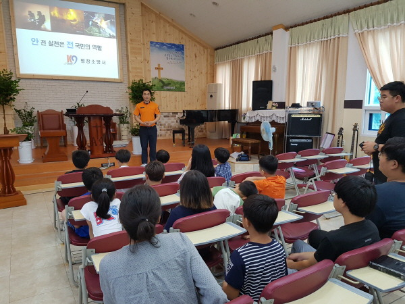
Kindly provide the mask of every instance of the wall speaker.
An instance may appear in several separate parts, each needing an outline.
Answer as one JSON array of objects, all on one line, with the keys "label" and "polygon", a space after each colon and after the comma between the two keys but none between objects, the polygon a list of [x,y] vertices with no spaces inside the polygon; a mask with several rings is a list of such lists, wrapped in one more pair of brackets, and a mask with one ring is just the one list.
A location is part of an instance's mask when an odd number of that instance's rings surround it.
[{"label": "wall speaker", "polygon": [[271,80],[264,80],[260,81],[253,81],[252,90],[252,110],[262,110],[267,109],[267,105],[268,101],[272,101],[272,93],[273,81]]},{"label": "wall speaker", "polygon": [[312,136],[316,137],[321,136],[322,122],[322,114],[314,114],[308,113],[300,114],[288,113],[287,130],[287,135],[292,136],[306,136],[310,137]]}]

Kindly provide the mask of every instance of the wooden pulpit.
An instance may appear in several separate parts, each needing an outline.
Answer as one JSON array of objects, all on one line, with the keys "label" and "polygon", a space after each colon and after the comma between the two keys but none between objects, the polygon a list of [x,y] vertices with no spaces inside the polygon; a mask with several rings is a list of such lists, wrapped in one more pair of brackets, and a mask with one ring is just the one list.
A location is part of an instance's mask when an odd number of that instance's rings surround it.
[{"label": "wooden pulpit", "polygon": [[[83,131],[85,120],[87,117],[89,126],[90,158],[98,158],[115,156],[115,152],[113,148],[113,138],[111,132],[111,125],[112,117],[117,116],[122,116],[123,114],[113,112],[111,108],[98,105],[90,105],[85,107],[79,107],[76,113],[65,113],[66,116],[75,118],[78,129],[77,144],[79,150],[86,150],[87,140]],[[105,130],[105,134],[103,134],[103,130]]]},{"label": "wooden pulpit", "polygon": [[27,135],[25,134],[11,134],[7,135],[0,135],[0,179],[1,183],[0,200],[0,209],[25,205],[27,204],[26,200],[24,196],[21,192],[16,190],[14,186],[15,176],[13,168],[10,162],[10,159],[13,151],[13,147],[19,146],[19,142],[24,140]]}]

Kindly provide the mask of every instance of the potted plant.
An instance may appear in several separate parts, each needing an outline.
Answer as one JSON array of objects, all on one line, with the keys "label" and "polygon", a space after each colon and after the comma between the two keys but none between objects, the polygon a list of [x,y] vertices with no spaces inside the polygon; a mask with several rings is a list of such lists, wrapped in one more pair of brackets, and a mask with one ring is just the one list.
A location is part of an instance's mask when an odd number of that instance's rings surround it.
[{"label": "potted plant", "polygon": [[27,134],[27,136],[23,141],[19,143],[19,149],[18,147],[19,155],[19,163],[23,164],[32,163],[34,160],[32,156],[32,146],[31,142],[33,138],[33,133],[30,128],[30,127],[25,126],[21,126],[10,130],[12,132],[18,134]]},{"label": "potted plant", "polygon": [[130,101],[135,105],[143,101],[143,99],[142,94],[145,89],[149,89],[152,93],[151,94],[151,101],[154,101],[155,99],[154,97],[153,86],[151,82],[144,82],[143,79],[139,79],[141,80],[133,80],[131,84],[128,88],[129,90],[128,92]]},{"label": "potted plant", "polygon": [[130,117],[130,113],[128,107],[122,107],[118,110],[115,111],[124,115],[123,116],[119,116],[119,120],[121,136],[121,140],[128,140],[129,127],[130,121],[129,122]]},{"label": "potted plant", "polygon": [[27,136],[26,140],[24,141],[28,141],[28,139],[29,137],[32,145],[32,148],[35,148],[34,141],[34,128],[36,121],[37,123],[37,118],[34,114],[35,112],[35,108],[33,107],[29,108],[27,103],[26,102],[23,109],[16,109],[15,107],[14,111],[16,112],[22,123],[22,127],[28,132],[29,136]]},{"label": "potted plant", "polygon": [[[75,119],[71,117],[72,118],[70,118],[73,123],[72,130],[72,137],[73,145],[76,146],[77,146],[76,140],[78,135],[78,127],[77,127]],[[78,102],[76,104],[71,107],[72,108],[77,110],[79,107],[83,107],[86,106],[82,103]]]},{"label": "potted plant", "polygon": [[139,124],[134,124],[130,131],[132,138],[133,150],[133,154],[136,155],[141,155],[142,153],[142,149],[141,147],[139,133],[140,129]]},{"label": "potted plant", "polygon": [[3,112],[4,130],[4,134],[8,134],[10,132],[7,128],[6,123],[5,106],[12,106],[13,102],[15,101],[16,97],[22,89],[19,88],[19,84],[20,80],[18,79],[13,80],[13,74],[10,70],[3,69],[0,73],[0,103],[2,107]]}]

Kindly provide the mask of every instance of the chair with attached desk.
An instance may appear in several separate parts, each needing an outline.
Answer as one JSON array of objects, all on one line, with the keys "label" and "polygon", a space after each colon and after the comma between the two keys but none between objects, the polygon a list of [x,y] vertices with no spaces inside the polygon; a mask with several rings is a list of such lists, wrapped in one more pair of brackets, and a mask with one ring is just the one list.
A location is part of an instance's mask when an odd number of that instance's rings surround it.
[{"label": "chair with attached desk", "polygon": [[280,174],[280,171],[284,171],[286,173],[281,173],[286,179],[291,178],[292,185],[293,185],[296,191],[297,196],[298,195],[300,194],[295,177],[293,169],[292,169],[295,163],[294,161],[289,162],[291,161],[288,160],[293,160],[296,158],[297,154],[296,152],[289,152],[285,153],[282,153],[275,156],[278,160],[278,173],[276,174]]},{"label": "chair with attached desk", "polygon": [[[65,208],[65,204],[62,198],[66,198],[67,201],[71,198],[80,196],[86,193],[88,191],[82,183],[82,172],[75,172],[73,173],[65,174],[58,177],[55,183],[55,190],[53,198],[54,214],[54,226],[56,230],[57,228],[58,235],[61,241],[64,242],[64,237],[61,232],[63,224],[59,218],[59,212],[62,212]],[[70,188],[69,184],[75,185]]]},{"label": "chair with attached desk", "polygon": [[87,223],[85,219],[80,221],[75,221],[73,216],[72,211],[77,210],[81,210],[84,205],[91,200],[91,195],[86,195],[71,199],[66,207],[66,219],[64,223],[65,240],[64,244],[65,248],[65,259],[68,263],[69,269],[69,276],[73,283],[77,286],[77,281],[74,275],[73,267],[74,261],[74,255],[71,249],[71,245],[77,246],[79,247],[86,246],[90,239],[81,237],[75,233],[75,232],[69,225],[68,227],[68,222],[73,225],[80,226],[87,226]]},{"label": "chair with attached desk", "polygon": [[280,278],[268,284],[261,293],[259,304],[266,304],[301,303],[342,303],[346,301],[349,303],[362,303],[367,304],[371,302],[372,296],[358,290],[333,278],[328,279],[334,267],[334,263],[330,260],[324,260],[300,271]]},{"label": "chair with attached desk", "polygon": [[209,177],[207,178],[210,188],[212,188],[218,186],[223,186],[225,182],[226,184],[226,179],[223,177]]},{"label": "chair with attached desk", "polygon": [[358,168],[359,170],[360,171],[356,172],[348,174],[349,175],[358,175],[356,176],[364,175],[370,168],[370,163],[371,159],[369,156],[366,156],[362,157],[354,158],[347,163],[350,164],[354,167]]},{"label": "chair with attached desk", "polygon": [[[296,212],[304,217],[299,220],[292,223],[288,223],[280,225],[280,229],[276,230],[276,233],[280,233],[279,237],[282,243],[284,248],[286,248],[286,243],[292,244],[297,240],[303,240],[307,239],[311,231],[321,228],[318,219],[323,215],[322,211],[318,212],[312,212],[301,211],[300,208],[307,208],[311,206],[315,206],[327,202],[329,197],[330,193],[329,191],[318,191],[305,194],[299,195],[291,199],[289,207],[289,212]],[[331,210],[328,210],[329,212],[334,210],[333,206],[332,204]],[[316,219],[316,223],[312,222]]]},{"label": "chair with attached desk", "polygon": [[[165,174],[169,173],[167,172],[179,171],[184,169],[185,168],[185,164],[183,163],[166,163],[164,164],[165,168]],[[175,182],[179,179],[182,174],[183,173],[177,173],[179,174],[165,176],[162,181],[162,184],[168,183]]]},{"label": "chair with attached desk", "polygon": [[395,241],[399,242],[401,243],[395,251],[395,253],[399,254],[400,255],[405,256],[405,251],[402,249],[405,244],[405,229],[401,229],[401,230],[396,231],[392,236],[391,238]]},{"label": "chair with attached desk", "polygon": [[102,253],[106,253],[118,250],[129,244],[129,238],[126,231],[117,232],[93,238],[88,242],[87,247],[83,249],[82,264],[79,268],[78,281],[79,279],[79,303],[88,303],[88,298],[94,301],[103,301],[103,295],[100,284],[99,275],[91,262],[91,255]]},{"label": "chair with attached desk", "polygon": [[[327,190],[331,192],[333,191],[335,186],[335,182],[341,178],[348,173],[333,173],[328,171],[334,170],[339,171],[339,169],[343,170],[347,165],[347,161],[344,159],[337,159],[339,160],[334,160],[327,162],[322,165],[318,167],[319,171],[319,174],[309,180],[305,187],[304,193],[307,193],[308,189],[311,189],[315,191],[322,190]],[[353,171],[358,171],[357,169]]]},{"label": "chair with attached desk", "polygon": [[[322,153],[326,155],[331,154],[335,154],[342,153],[343,151],[343,147],[330,147],[323,150],[322,149]],[[341,156],[328,156],[328,157],[321,160],[321,163],[325,163],[330,161],[337,160],[341,159]]]},{"label": "chair with attached desk", "polygon": [[[385,279],[386,283],[390,284],[389,280],[405,282],[400,280],[369,267],[369,262],[383,255],[388,255],[393,247],[394,241],[387,238],[373,244],[349,251],[341,255],[336,259],[335,264],[337,264],[334,271],[333,276],[340,279],[357,288],[360,288],[367,285],[371,292],[375,297],[377,303],[383,304],[380,292],[374,285],[377,277],[377,285],[379,282],[378,276]],[[394,283],[394,289],[383,291],[386,292],[395,290],[396,283]],[[404,287],[403,283],[400,288]]]},{"label": "chair with attached desk", "polygon": [[[112,179],[115,185],[116,189],[127,189],[131,188],[136,185],[142,184],[145,182],[143,176],[139,175],[144,175],[145,168],[141,166],[131,166],[127,167],[121,167],[116,169],[108,170],[107,175],[111,176]],[[127,180],[115,181],[114,182],[114,178],[118,178],[120,177],[127,177],[129,178]],[[128,177],[134,176],[138,175],[140,176],[140,177],[132,179]]]},{"label": "chair with attached desk", "polygon": [[246,178],[251,177],[262,177],[261,173],[257,171],[253,171],[251,172],[247,172],[233,175],[230,180],[234,184],[238,184],[244,181]]},{"label": "chair with attached desk", "polygon": [[[179,190],[180,185],[176,182],[175,182],[170,183],[157,185],[152,186],[156,191],[161,198],[167,196],[176,194]],[[165,224],[167,220],[168,216],[167,217],[168,213],[163,211],[166,211],[175,208],[180,202],[180,197],[179,200],[176,202],[168,204],[164,204],[162,200],[162,214],[160,222],[160,224]]]},{"label": "chair with attached desk", "polygon": [[[298,163],[297,166],[293,167],[294,174],[297,179],[302,180],[305,182],[310,178],[316,175],[317,171],[317,165],[319,161],[319,159],[315,158],[311,159],[308,159],[304,161]],[[298,155],[304,158],[305,157],[313,157],[317,155],[319,155],[320,151],[319,149],[305,149],[307,150],[302,150],[298,152]]]},{"label": "chair with attached desk", "polygon": [[[229,210],[221,209],[204,212],[189,216],[176,220],[173,225],[173,229],[178,229],[179,231],[184,233],[197,231],[216,226],[225,223],[230,214]],[[225,254],[223,250],[222,252],[213,246],[218,242],[216,240],[215,242],[206,244],[201,246],[196,246],[199,250],[204,249],[204,254],[203,259],[209,268],[211,268],[219,264],[223,263],[226,258],[221,255]],[[223,249],[223,242],[220,242],[222,249]]]}]

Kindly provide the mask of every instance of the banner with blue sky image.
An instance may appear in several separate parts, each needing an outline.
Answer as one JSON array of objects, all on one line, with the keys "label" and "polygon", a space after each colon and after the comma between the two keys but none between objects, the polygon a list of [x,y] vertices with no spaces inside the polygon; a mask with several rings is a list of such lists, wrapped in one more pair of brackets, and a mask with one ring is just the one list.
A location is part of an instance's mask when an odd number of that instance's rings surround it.
[{"label": "banner with blue sky image", "polygon": [[185,69],[184,48],[184,44],[179,44],[156,42],[150,41],[150,55],[151,69],[152,83],[155,91],[168,91],[185,92]]}]

